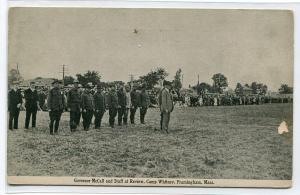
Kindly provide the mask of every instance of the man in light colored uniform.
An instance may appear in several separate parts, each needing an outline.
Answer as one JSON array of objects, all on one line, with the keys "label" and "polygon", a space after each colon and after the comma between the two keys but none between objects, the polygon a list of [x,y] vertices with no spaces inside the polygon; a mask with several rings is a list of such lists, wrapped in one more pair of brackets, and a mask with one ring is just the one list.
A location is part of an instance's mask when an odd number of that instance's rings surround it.
[{"label": "man in light colored uniform", "polygon": [[126,104],[126,108],[124,113],[123,120],[124,124],[127,125],[128,115],[129,111],[132,107],[131,100],[131,95],[130,86],[128,85],[126,85],[125,88]]},{"label": "man in light colored uniform", "polygon": [[171,82],[167,81],[164,81],[163,84],[163,88],[160,92],[159,97],[159,103],[161,114],[161,130],[165,130],[168,134],[168,128],[170,119],[170,115],[173,110],[174,106],[173,104],[173,100],[172,96],[170,92],[171,86]]}]

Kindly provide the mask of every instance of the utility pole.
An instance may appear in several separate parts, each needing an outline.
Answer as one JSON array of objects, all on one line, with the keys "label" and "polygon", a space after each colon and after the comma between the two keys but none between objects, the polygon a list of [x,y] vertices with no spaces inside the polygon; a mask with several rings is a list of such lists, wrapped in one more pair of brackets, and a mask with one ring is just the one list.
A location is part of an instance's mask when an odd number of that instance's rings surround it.
[{"label": "utility pole", "polygon": [[198,76],[198,80],[197,84],[199,87],[199,73]]},{"label": "utility pole", "polygon": [[63,64],[62,67],[62,72],[59,73],[62,73],[62,81],[64,87],[64,80],[66,71],[67,73],[66,66],[68,65]]},{"label": "utility pole", "polygon": [[62,72],[63,76],[63,85],[64,83],[65,70],[65,65],[62,65],[63,67],[62,66],[63,70],[63,74]]},{"label": "utility pole", "polygon": [[133,85],[134,75],[133,74],[129,74],[130,78],[131,87],[130,87],[132,91]]}]

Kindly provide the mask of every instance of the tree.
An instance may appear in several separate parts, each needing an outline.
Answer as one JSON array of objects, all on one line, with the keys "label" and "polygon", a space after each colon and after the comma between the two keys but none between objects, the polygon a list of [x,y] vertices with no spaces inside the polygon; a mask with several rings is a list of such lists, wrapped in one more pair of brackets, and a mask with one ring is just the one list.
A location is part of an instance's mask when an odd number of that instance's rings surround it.
[{"label": "tree", "polygon": [[263,94],[265,95],[267,93],[268,89],[267,85],[263,85]]},{"label": "tree", "polygon": [[267,91],[268,88],[267,85],[266,85],[262,83],[252,82],[251,85],[251,89],[252,89],[254,94],[265,95]]},{"label": "tree", "polygon": [[292,94],[293,92],[293,87],[290,87],[286,84],[282,84],[280,88],[278,90],[280,94]]},{"label": "tree", "polygon": [[213,82],[213,86],[215,91],[221,93],[223,92],[223,88],[224,88],[228,86],[228,82],[226,77],[223,74],[219,73],[218,74],[214,74],[212,78]]},{"label": "tree", "polygon": [[77,74],[76,76],[78,80],[81,85],[85,86],[90,82],[94,84],[92,85],[96,85],[99,81],[100,82],[101,77],[97,71],[89,71],[84,74],[85,75]]},{"label": "tree", "polygon": [[255,95],[256,93],[257,95],[257,87],[258,87],[256,82],[252,82],[250,87]]},{"label": "tree", "polygon": [[237,83],[235,90],[235,93],[238,95],[242,95],[243,93],[243,87],[241,83]]},{"label": "tree", "polygon": [[268,89],[267,85],[263,84],[264,83],[260,83],[258,84],[257,85],[257,94],[264,95],[266,94]]},{"label": "tree", "polygon": [[66,85],[73,84],[73,83],[75,79],[71,76],[65,76],[64,79],[64,85]]},{"label": "tree", "polygon": [[111,82],[107,82],[107,85],[110,86],[118,86],[126,84],[122,81],[113,81]]},{"label": "tree", "polygon": [[164,68],[158,68],[155,70],[150,72],[146,75],[142,76],[141,75],[139,79],[140,81],[138,82],[144,83],[146,85],[146,89],[151,89],[156,85],[157,85],[160,79],[166,79],[164,78],[168,76],[168,74],[165,70]]},{"label": "tree", "polygon": [[23,79],[18,70],[16,69],[11,69],[8,74],[8,83],[11,84],[16,81],[22,81]]},{"label": "tree", "polygon": [[182,87],[181,75],[182,71],[181,69],[178,69],[176,73],[173,81],[175,90],[178,92]]},{"label": "tree", "polygon": [[196,85],[193,87],[197,92],[199,94],[203,94],[207,92],[212,92],[212,86],[210,84],[203,82],[198,85]]}]

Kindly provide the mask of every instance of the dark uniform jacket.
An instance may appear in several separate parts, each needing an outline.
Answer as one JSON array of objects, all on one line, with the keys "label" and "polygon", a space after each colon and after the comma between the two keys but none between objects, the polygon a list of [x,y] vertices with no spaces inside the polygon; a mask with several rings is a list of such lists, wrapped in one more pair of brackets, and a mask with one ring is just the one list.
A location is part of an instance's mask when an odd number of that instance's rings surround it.
[{"label": "dark uniform jacket", "polygon": [[81,103],[82,109],[90,110],[94,110],[94,100],[93,96],[91,92],[84,91],[82,95],[82,105]]},{"label": "dark uniform jacket", "polygon": [[103,93],[99,91],[97,91],[94,95],[94,100],[95,110],[99,110],[99,112],[104,112],[105,110],[106,105],[105,101],[105,97]]},{"label": "dark uniform jacket", "polygon": [[132,91],[131,94],[131,102],[133,107],[138,107],[140,104],[140,94],[136,91]]},{"label": "dark uniform jacket", "polygon": [[54,88],[49,91],[47,102],[48,105],[48,109],[52,111],[63,111],[65,107],[65,98],[63,92],[58,88]]},{"label": "dark uniform jacket", "polygon": [[148,94],[145,90],[143,93],[143,90],[140,94],[140,107],[147,108],[149,107],[150,103],[150,99]]},{"label": "dark uniform jacket", "polygon": [[124,90],[123,89],[119,89],[121,90],[118,90],[117,94],[118,98],[118,105],[122,107],[125,107],[126,105],[126,94]]},{"label": "dark uniform jacket", "polygon": [[114,91],[110,91],[108,94],[107,98],[107,102],[108,108],[117,108],[119,104],[118,103],[118,97],[116,92]]},{"label": "dark uniform jacket", "polygon": [[67,99],[68,109],[69,107],[71,111],[80,111],[81,101],[81,94],[79,89],[72,88],[68,93]]},{"label": "dark uniform jacket", "polygon": [[26,110],[30,110],[34,111],[38,109],[38,104],[37,106],[38,101],[39,97],[38,99],[38,94],[36,90],[33,90],[33,92],[30,88],[24,91],[25,105]]},{"label": "dark uniform jacket", "polygon": [[19,108],[17,106],[18,104],[22,104],[22,98],[21,91],[19,90],[10,90],[8,96],[8,110],[12,112],[18,110]]}]

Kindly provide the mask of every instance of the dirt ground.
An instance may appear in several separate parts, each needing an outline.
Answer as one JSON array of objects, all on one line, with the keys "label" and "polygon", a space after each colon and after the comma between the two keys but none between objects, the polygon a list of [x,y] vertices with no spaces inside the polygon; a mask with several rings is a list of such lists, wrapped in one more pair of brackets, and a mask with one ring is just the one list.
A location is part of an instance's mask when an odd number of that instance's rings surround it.
[{"label": "dirt ground", "polygon": [[[108,127],[108,111],[104,117],[102,130],[91,129],[87,132],[81,130],[71,134],[68,125],[69,113],[63,113],[59,135],[49,136],[48,124],[49,118],[47,112],[39,112],[37,116],[37,129],[23,130],[25,112],[20,113],[20,129],[13,131],[8,130],[7,148],[8,152],[7,159],[8,175],[37,176],[94,176],[139,177],[198,178],[231,179],[292,179],[292,104],[270,104],[266,105],[237,106],[225,107],[203,107],[175,108],[171,117],[169,135],[159,130],[159,110],[154,108],[149,109],[146,118],[146,125],[137,124],[113,129]],[[287,122],[290,132],[283,135],[277,134],[277,128],[283,120]]]}]

